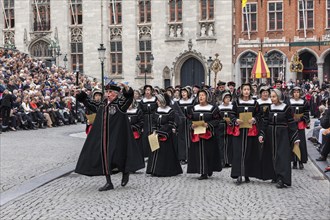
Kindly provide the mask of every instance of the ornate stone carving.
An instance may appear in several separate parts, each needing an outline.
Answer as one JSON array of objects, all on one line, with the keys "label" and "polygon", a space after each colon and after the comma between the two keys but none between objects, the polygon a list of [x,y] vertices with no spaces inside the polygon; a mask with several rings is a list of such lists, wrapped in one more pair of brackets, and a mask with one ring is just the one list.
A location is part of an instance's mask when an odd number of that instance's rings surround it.
[{"label": "ornate stone carving", "polygon": [[75,27],[71,28],[71,43],[82,43],[83,41],[83,37],[82,39],[83,33],[83,31],[81,27]]},{"label": "ornate stone carving", "polygon": [[183,28],[181,23],[169,23],[168,26],[168,31],[169,29],[168,36],[170,38],[182,38],[183,36]]},{"label": "ornate stone carving", "polygon": [[204,22],[200,22],[200,30],[199,37],[202,38],[213,38],[215,37],[214,22],[212,21],[208,22],[210,21],[206,21]]},{"label": "ornate stone carving", "polygon": [[11,30],[4,30],[4,45],[15,45],[15,31]]},{"label": "ornate stone carving", "polygon": [[140,39],[145,38],[151,38],[151,26],[149,25],[142,25],[144,26],[139,26],[139,37]]},{"label": "ornate stone carving", "polygon": [[110,27],[110,40],[121,40],[122,38],[122,27]]}]

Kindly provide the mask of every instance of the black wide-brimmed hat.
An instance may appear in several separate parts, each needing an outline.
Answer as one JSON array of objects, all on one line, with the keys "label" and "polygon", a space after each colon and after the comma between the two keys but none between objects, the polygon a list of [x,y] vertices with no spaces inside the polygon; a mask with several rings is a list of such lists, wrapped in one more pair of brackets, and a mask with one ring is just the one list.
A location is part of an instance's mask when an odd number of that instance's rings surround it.
[{"label": "black wide-brimmed hat", "polygon": [[152,89],[150,90],[153,91],[153,87],[150,85],[146,85],[143,87],[143,91],[144,91],[148,88]]},{"label": "black wide-brimmed hat", "polygon": [[236,85],[236,83],[232,81],[228,81],[230,82],[227,82],[227,86],[231,86],[235,87]]},{"label": "black wide-brimmed hat", "polygon": [[105,90],[110,90],[120,92],[121,90],[121,88],[114,84],[109,83],[109,84],[106,85]]},{"label": "black wide-brimmed hat", "polygon": [[220,80],[219,80],[217,84],[217,86],[226,85],[226,82],[224,82]]}]

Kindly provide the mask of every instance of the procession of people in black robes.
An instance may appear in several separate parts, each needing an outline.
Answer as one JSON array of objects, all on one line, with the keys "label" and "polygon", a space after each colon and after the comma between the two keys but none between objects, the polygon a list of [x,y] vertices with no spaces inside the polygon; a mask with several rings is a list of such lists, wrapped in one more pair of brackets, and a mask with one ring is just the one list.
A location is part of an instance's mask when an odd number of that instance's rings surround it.
[{"label": "procession of people in black robes", "polygon": [[[279,189],[291,185],[291,161],[294,168],[303,169],[303,165],[307,160],[307,152],[305,136],[305,129],[309,124],[309,107],[301,92],[299,87],[292,88],[291,97],[287,97],[281,90],[262,85],[257,88],[249,83],[244,83],[236,90],[234,81],[226,83],[219,80],[217,90],[212,92],[211,87],[198,85],[163,89],[154,88],[150,85],[145,85],[141,91],[135,91],[126,84],[121,83],[115,84],[111,82],[105,87],[106,93],[101,102],[97,102],[82,92],[77,94],[77,100],[83,103],[91,112],[96,113],[95,120],[88,135],[79,157],[75,172],[83,175],[92,176],[102,175],[106,177],[106,184],[98,190],[103,191],[114,189],[111,179],[111,174],[122,172],[121,186],[128,184],[130,174],[144,168],[146,163],[146,173],[151,176],[158,177],[165,177],[174,176],[184,173],[181,166],[187,164],[187,174],[199,174],[198,180],[205,180],[211,177],[214,172],[218,172],[227,167],[231,170],[231,177],[236,180],[236,184],[249,183],[252,178],[263,180],[271,180]],[[157,135],[158,149],[152,149],[149,140],[149,135]],[[293,146],[298,145],[302,156],[293,153]],[[224,89],[227,83],[229,90]]]}]

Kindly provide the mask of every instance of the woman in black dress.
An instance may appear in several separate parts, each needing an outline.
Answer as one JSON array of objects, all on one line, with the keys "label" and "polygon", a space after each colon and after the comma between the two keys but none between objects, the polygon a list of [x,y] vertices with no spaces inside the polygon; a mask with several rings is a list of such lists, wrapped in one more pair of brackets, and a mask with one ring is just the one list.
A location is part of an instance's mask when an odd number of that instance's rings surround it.
[{"label": "woman in black dress", "polygon": [[259,142],[262,143],[264,142],[264,138],[267,138],[267,143],[271,144],[273,164],[275,171],[277,183],[277,188],[283,188],[286,186],[291,186],[291,159],[292,147],[294,143],[299,143],[297,125],[293,118],[290,106],[284,103],[281,99],[282,93],[277,89],[271,90],[271,97],[272,103],[267,114],[265,114],[269,117],[265,117],[265,123],[260,134],[259,138]]},{"label": "woman in black dress", "polygon": [[192,136],[190,146],[188,153],[188,164],[187,173],[198,173],[202,175],[197,179],[199,180],[208,179],[208,177],[212,176],[213,172],[222,170],[220,157],[220,153],[215,134],[219,121],[219,111],[217,107],[211,104],[211,96],[208,90],[202,89],[197,93],[198,101],[199,103],[193,107],[189,116],[192,121],[203,121],[205,122],[203,126],[206,127],[206,134],[195,134],[193,129],[197,127],[192,123]]},{"label": "woman in black dress", "polygon": [[158,134],[160,148],[151,153],[148,160],[147,169],[147,174],[151,174],[153,176],[158,176],[162,177],[169,176],[174,176],[182,173],[182,169],[177,155],[174,143],[174,134],[176,127],[174,120],[175,114],[174,110],[169,106],[171,101],[167,94],[160,94],[156,96],[157,100],[158,107],[153,115],[153,126],[152,130]]}]

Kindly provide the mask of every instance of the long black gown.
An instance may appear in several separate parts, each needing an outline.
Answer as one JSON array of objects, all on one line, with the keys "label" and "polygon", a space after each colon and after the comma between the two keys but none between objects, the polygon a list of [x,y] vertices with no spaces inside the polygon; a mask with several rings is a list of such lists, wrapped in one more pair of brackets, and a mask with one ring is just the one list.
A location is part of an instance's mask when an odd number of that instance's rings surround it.
[{"label": "long black gown", "polygon": [[[258,139],[258,135],[256,136],[248,136],[249,128],[241,128],[239,136],[233,136],[233,158],[231,174],[231,178],[236,178],[240,176],[260,178],[261,177],[260,170],[260,147]],[[248,112],[252,112],[252,116],[257,120],[256,126],[258,127],[258,123],[260,119],[259,105],[256,100],[252,99],[244,101],[239,97],[233,104],[233,108],[234,116],[232,121],[235,126],[236,124],[236,120],[239,119],[239,113]]]},{"label": "long black gown", "polygon": [[127,109],[127,115],[133,132],[135,141],[136,141],[137,147],[139,151],[139,154],[136,155],[136,157],[139,157],[142,163],[144,163],[143,152],[142,136],[143,122],[143,115],[141,110],[137,108]]},{"label": "long black gown", "polygon": [[[309,110],[309,106],[307,102],[303,99],[296,100],[292,99],[290,99],[291,110],[293,114],[303,114],[303,115],[297,123],[298,126],[298,123],[304,122],[305,125],[308,125],[310,123]],[[305,131],[305,127],[301,129],[298,128],[298,136],[300,141],[299,146],[301,154],[301,161],[299,162],[306,163],[307,163],[308,157],[306,140]],[[295,156],[293,156],[293,161],[297,161],[299,159]]]},{"label": "long black gown", "polygon": [[269,112],[267,113],[268,117],[265,117],[265,123],[262,129],[264,134],[267,139],[267,143],[271,145],[272,151],[272,155],[274,170],[275,168],[276,180],[281,179],[285,185],[291,186],[291,155],[293,147],[293,143],[298,140],[298,136],[297,125],[293,118],[290,106],[284,103],[278,105],[272,104],[269,109]]},{"label": "long black gown", "polygon": [[158,106],[157,103],[157,98],[153,96],[151,99],[143,98],[139,103],[139,107],[142,111],[144,118],[144,122],[142,138],[143,146],[143,156],[145,157],[149,157],[151,152],[150,147],[148,140],[148,136],[152,133],[152,118],[153,114],[156,110]]},{"label": "long black gown", "polygon": [[[215,171],[221,171],[222,169],[220,157],[220,151],[217,143],[217,139],[215,135],[218,124],[219,116],[219,111],[217,107],[209,104],[204,106],[197,104],[191,110],[189,118],[193,121],[199,121],[204,120],[208,125],[207,131],[211,135],[209,139],[200,138],[200,140],[196,142],[191,141],[190,146],[188,153],[188,162],[187,173],[211,174]],[[191,130],[192,135],[193,134],[194,130]]]},{"label": "long black gown", "polygon": [[[272,149],[267,137],[265,137],[265,142],[261,144],[259,143],[261,150],[261,167],[260,165],[261,173],[261,179],[264,180],[275,180],[276,178],[273,164],[272,155]],[[261,119],[259,123],[259,128],[262,128],[265,122],[265,118],[268,117],[267,113],[268,115],[269,108],[272,103],[270,99],[266,100],[258,99],[257,101],[259,105],[259,107],[261,114]]]},{"label": "long black gown", "polygon": [[151,174],[154,176],[164,177],[167,176],[174,176],[183,173],[178,156],[175,147],[174,142],[174,138],[173,129],[177,129],[174,121],[175,115],[174,111],[171,107],[167,106],[163,108],[158,107],[156,111],[153,115],[153,126],[152,130],[156,132],[159,136],[159,140],[160,148],[151,153],[148,160],[147,169],[147,174]]},{"label": "long black gown", "polygon": [[233,106],[231,103],[227,106],[222,104],[218,106],[219,110],[220,116],[218,132],[218,142],[220,149],[223,153],[222,152],[223,157],[223,161],[225,165],[230,165],[232,164],[233,150],[232,139],[232,135],[227,133],[227,128],[228,126],[231,128],[232,126],[228,125],[225,120],[225,118],[233,119],[232,118],[234,113],[233,110]]},{"label": "long black gown", "polygon": [[190,147],[190,139],[191,135],[190,130],[191,123],[189,118],[188,117],[188,113],[190,112],[194,105],[194,100],[195,99],[191,98],[187,100],[180,99],[177,103],[180,108],[181,112],[183,113],[182,116],[179,121],[178,128],[178,154],[179,160],[187,160],[188,158],[188,150]]},{"label": "long black gown", "polygon": [[89,176],[108,175],[112,174],[112,170],[116,168],[121,172],[134,172],[145,167],[144,163],[135,156],[139,154],[138,149],[134,140],[132,131],[126,113],[126,111],[130,105],[133,99],[133,91],[130,87],[129,92],[123,91],[123,96],[114,100],[110,104],[106,98],[101,106],[100,105],[92,128],[85,142],[78,160],[75,171],[77,173]]}]

